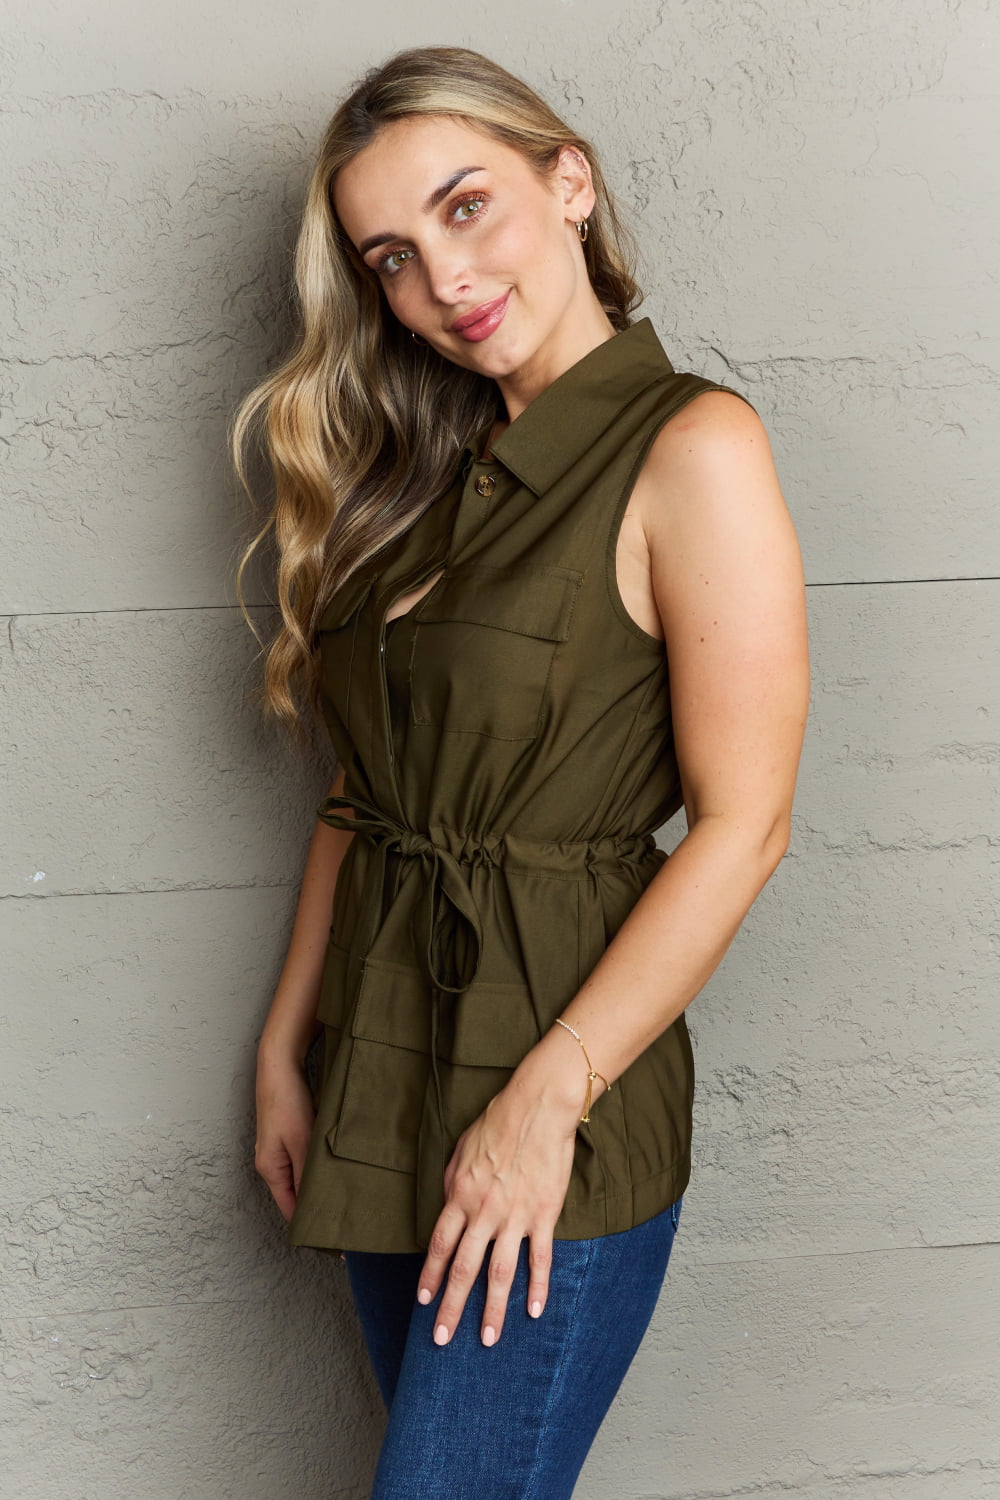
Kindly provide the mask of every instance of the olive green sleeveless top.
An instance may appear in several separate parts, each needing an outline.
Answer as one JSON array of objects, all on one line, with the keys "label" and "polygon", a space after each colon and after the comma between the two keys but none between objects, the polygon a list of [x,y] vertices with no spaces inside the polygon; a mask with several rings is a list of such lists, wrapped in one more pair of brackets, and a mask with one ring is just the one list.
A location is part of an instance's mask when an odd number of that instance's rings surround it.
[{"label": "olive green sleeveless top", "polygon": [[[398,542],[339,589],[325,611],[320,630],[322,708],[345,778],[344,795],[324,802],[319,817],[354,833],[338,873],[318,1010],[325,1037],[314,1127],[287,1238],[293,1246],[399,1252],[424,1250],[444,1201],[443,1174],[457,1140],[569,1003],[666,857],[653,835],[682,805],[664,644],[631,620],[616,586],[616,541],[635,478],[660,427],[698,393],[729,388],[672,368],[647,317],[590,351],[548,386],[501,434],[489,459],[480,456],[485,429],[461,455],[453,483]],[[694,1072],[692,1050],[683,1012],[592,1105],[590,1123],[578,1125],[572,1174],[554,1237],[582,1238],[630,1229],[675,1202],[690,1180]],[[387,608],[444,567],[444,574],[407,614],[385,626]]]}]

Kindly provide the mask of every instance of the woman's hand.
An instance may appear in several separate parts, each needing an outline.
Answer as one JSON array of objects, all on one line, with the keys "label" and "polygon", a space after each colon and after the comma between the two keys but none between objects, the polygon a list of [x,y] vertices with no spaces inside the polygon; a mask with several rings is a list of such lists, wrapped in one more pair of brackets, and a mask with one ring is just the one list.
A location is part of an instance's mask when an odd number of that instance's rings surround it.
[{"label": "woman's hand", "polygon": [[527,1309],[534,1318],[541,1315],[547,1299],[553,1232],[564,1202],[573,1163],[579,1104],[537,1092],[516,1075],[459,1138],[443,1177],[447,1201],[436,1222],[419,1282],[418,1299],[426,1304],[437,1294],[449,1258],[455,1253],[435,1327],[435,1342],[447,1344],[458,1323],[470,1290],[481,1268],[489,1240],[496,1239],[490,1258],[488,1289],[481,1330],[482,1343],[491,1345],[500,1335],[523,1236],[530,1239]]},{"label": "woman's hand", "polygon": [[258,1055],[256,1090],[257,1130],[255,1148],[255,1169],[264,1178],[286,1222],[292,1216],[315,1115],[311,1092],[303,1071],[291,1056],[277,1056],[262,1048]]}]

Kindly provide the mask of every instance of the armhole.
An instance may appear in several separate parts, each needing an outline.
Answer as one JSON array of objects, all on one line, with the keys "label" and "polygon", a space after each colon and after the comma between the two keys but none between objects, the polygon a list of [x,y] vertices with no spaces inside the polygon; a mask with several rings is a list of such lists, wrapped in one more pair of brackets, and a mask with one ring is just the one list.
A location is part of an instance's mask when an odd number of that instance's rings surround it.
[{"label": "armhole", "polygon": [[695,398],[709,391],[720,391],[739,397],[759,416],[750,400],[735,389],[703,379],[697,387],[686,394],[681,402],[644,435],[640,448],[615,506],[606,540],[605,555],[605,575],[606,591],[614,613],[629,633],[661,655],[665,655],[665,643],[638,624],[629,613],[620,594],[617,577],[617,544],[622,522],[638,476],[659,433]]}]

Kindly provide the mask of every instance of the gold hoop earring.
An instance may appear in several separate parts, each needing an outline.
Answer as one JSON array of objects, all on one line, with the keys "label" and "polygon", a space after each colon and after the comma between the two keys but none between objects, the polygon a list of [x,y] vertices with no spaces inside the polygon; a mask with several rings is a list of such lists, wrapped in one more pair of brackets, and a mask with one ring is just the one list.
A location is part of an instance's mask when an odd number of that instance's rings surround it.
[{"label": "gold hoop earring", "polygon": [[420,345],[427,347],[427,342],[420,337],[411,329],[410,332],[412,339]]},{"label": "gold hoop earring", "polygon": [[587,241],[589,230],[589,226],[586,216],[579,221],[577,221],[575,226],[579,237],[582,243]]}]

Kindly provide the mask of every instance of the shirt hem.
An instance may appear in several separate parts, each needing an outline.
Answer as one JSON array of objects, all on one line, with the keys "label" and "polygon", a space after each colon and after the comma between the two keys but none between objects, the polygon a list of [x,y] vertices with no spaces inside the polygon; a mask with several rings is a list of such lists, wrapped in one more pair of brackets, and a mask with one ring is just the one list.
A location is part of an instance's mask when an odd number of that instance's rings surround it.
[{"label": "shirt hem", "polygon": [[[569,1224],[561,1229],[558,1222],[553,1233],[553,1240],[576,1240],[602,1237],[637,1227],[675,1202],[687,1188],[691,1173],[690,1153],[685,1153],[666,1168],[620,1190],[586,1202],[569,1202],[563,1207]],[[327,1229],[318,1226],[286,1233],[286,1241],[292,1249],[310,1249],[341,1254],[347,1250],[405,1254],[425,1253],[428,1247],[412,1237],[404,1244],[399,1243],[399,1220],[397,1215],[354,1209],[350,1217]],[[382,1226],[389,1228],[388,1236],[377,1234]],[[374,1238],[365,1231],[370,1228],[376,1231]]]}]

